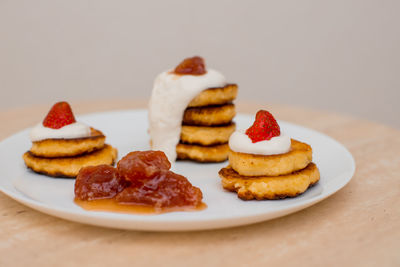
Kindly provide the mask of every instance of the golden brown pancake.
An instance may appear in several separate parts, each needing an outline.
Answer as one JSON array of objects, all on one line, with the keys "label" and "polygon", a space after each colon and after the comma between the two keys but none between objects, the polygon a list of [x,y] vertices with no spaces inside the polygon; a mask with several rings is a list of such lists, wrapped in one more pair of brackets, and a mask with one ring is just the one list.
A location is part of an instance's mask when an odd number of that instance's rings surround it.
[{"label": "golden brown pancake", "polygon": [[89,166],[93,166],[103,164],[108,164],[113,165],[117,155],[117,150],[111,146],[106,144],[102,149],[86,154],[78,156],[72,157],[49,158],[37,157],[33,155],[30,151],[24,153],[23,158],[27,167],[38,173],[41,173],[49,176],[58,177],[76,177],[79,171],[82,167]]},{"label": "golden brown pancake", "polygon": [[188,107],[197,107],[213,105],[219,105],[229,103],[231,102],[237,97],[238,87],[236,84],[228,84],[223,87],[213,88],[211,88],[204,90],[199,94],[189,103]]},{"label": "golden brown pancake", "polygon": [[182,127],[181,134],[180,138],[183,143],[203,145],[203,146],[207,146],[227,143],[231,134],[235,131],[236,127],[235,122],[230,124],[221,126],[195,126],[183,125]]},{"label": "golden brown pancake", "polygon": [[186,125],[209,126],[229,124],[236,114],[235,108],[234,104],[225,104],[227,105],[218,106],[196,107],[186,109],[183,116],[183,124]]},{"label": "golden brown pancake", "polygon": [[312,148],[307,144],[291,139],[291,146],[290,151],[284,154],[270,155],[259,155],[235,152],[229,149],[229,164],[238,174],[245,176],[273,176],[289,174],[295,171],[305,168],[312,160]]},{"label": "golden brown pancake", "polygon": [[239,198],[246,200],[257,199],[257,200],[270,199],[279,199],[289,197],[294,197],[306,191],[311,186],[318,182],[320,177],[320,174],[318,169],[314,163],[310,163],[306,168],[286,175],[278,176],[269,176],[271,177],[263,176],[243,176],[239,174],[229,166],[220,170],[219,174],[222,180],[223,188],[237,193]]},{"label": "golden brown pancake", "polygon": [[40,157],[50,158],[65,157],[71,157],[94,151],[103,148],[105,141],[105,137],[101,131],[91,128],[91,136],[83,138],[65,139],[47,139],[39,141],[33,142],[30,152],[35,156]]},{"label": "golden brown pancake", "polygon": [[179,143],[176,148],[177,158],[183,160],[191,160],[201,162],[221,162],[227,160],[229,148],[228,144],[224,144],[211,146],[206,146],[192,145]]}]

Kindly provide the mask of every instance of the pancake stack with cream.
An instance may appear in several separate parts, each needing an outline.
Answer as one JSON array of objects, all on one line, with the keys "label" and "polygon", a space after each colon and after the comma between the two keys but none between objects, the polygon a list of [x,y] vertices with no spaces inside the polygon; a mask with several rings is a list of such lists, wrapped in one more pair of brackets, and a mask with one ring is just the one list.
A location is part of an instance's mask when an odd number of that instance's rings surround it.
[{"label": "pancake stack with cream", "polygon": [[42,123],[37,124],[30,132],[30,136],[32,143],[31,150],[24,153],[23,158],[27,167],[38,173],[42,173],[50,176],[59,177],[76,177],[82,167],[103,164],[113,164],[117,156],[117,150],[111,146],[105,143],[105,137],[102,132],[91,127],[83,123],[76,121],[68,102],[57,102],[51,109]]},{"label": "pancake stack with cream", "polygon": [[232,120],[236,114],[234,105],[232,101],[236,98],[238,88],[236,84],[229,84],[221,73],[215,70],[205,68],[204,60],[200,56],[186,59],[173,70],[166,71],[158,75],[155,81],[149,106],[149,131],[151,138],[152,149],[164,151],[171,163],[178,159],[186,159],[201,162],[218,162],[225,161],[228,157],[229,148],[228,143],[230,135],[235,131],[235,125]]},{"label": "pancake stack with cream", "polygon": [[281,134],[280,127],[272,115],[267,111],[262,110],[257,113],[255,121],[253,125],[245,131],[235,131],[231,136],[229,142],[229,166],[220,170],[219,174],[222,180],[223,188],[228,190],[237,192],[239,198],[247,200],[255,199],[259,200],[266,199],[279,199],[289,197],[294,197],[304,192],[311,186],[318,182],[320,177],[319,170],[312,161],[312,149],[309,145],[290,138],[289,136]]}]

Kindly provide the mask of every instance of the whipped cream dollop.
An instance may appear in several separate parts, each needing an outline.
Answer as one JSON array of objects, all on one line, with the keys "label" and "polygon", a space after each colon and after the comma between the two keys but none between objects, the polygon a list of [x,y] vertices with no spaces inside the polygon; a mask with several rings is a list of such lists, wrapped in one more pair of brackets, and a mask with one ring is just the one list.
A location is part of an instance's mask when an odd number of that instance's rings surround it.
[{"label": "whipped cream dollop", "polygon": [[236,152],[252,154],[265,155],[270,155],[281,154],[289,152],[291,145],[291,137],[284,135],[273,137],[269,140],[265,140],[254,143],[253,144],[251,139],[246,135],[244,130],[238,130],[233,133],[230,137],[229,141],[229,145],[230,149]]},{"label": "whipped cream dollop", "polygon": [[54,129],[46,127],[41,123],[37,124],[30,132],[30,138],[32,142],[40,141],[47,139],[71,139],[78,138],[89,137],[91,133],[91,128],[87,125],[83,123],[79,122],[74,122],[74,123],[64,126],[58,129]]},{"label": "whipped cream dollop", "polygon": [[209,68],[206,73],[202,75],[182,75],[176,74],[171,71],[163,72],[157,76],[155,80],[151,97],[149,104],[149,131],[153,150],[161,150],[166,154],[170,162],[176,161],[176,145],[178,144],[180,137],[183,114],[191,100],[203,90],[214,87],[223,87],[226,83],[226,78],[219,72]]}]

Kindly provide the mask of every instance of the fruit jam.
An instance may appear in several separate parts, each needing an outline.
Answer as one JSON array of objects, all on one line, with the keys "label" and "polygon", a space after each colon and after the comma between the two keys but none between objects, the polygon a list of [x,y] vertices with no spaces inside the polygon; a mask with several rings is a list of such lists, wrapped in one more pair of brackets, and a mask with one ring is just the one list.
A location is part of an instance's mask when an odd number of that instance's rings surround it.
[{"label": "fruit jam", "polygon": [[195,57],[189,58],[184,59],[175,69],[174,72],[175,74],[186,75],[202,75],[206,73],[207,72],[203,58],[196,56]]},{"label": "fruit jam", "polygon": [[160,151],[136,151],[128,154],[118,162],[117,168],[105,165],[93,166],[82,168],[76,179],[75,186],[75,202],[83,208],[87,210],[108,211],[136,213],[159,213],[183,210],[198,210],[206,208],[205,204],[201,202],[202,198],[202,193],[199,188],[195,187],[183,176],[175,173],[169,170],[171,165],[164,153]]}]

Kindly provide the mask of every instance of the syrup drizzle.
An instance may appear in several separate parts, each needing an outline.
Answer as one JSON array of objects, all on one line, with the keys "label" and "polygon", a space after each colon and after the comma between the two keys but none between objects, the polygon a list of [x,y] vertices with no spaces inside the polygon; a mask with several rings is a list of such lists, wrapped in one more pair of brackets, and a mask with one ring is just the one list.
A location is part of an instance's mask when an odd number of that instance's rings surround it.
[{"label": "syrup drizzle", "polygon": [[90,211],[101,211],[121,213],[129,214],[152,215],[180,211],[190,212],[195,211],[200,211],[206,209],[207,205],[202,201],[197,207],[183,207],[161,208],[156,208],[151,206],[130,204],[121,204],[113,199],[101,199],[88,201],[75,198],[74,201],[75,203],[85,210]]}]

